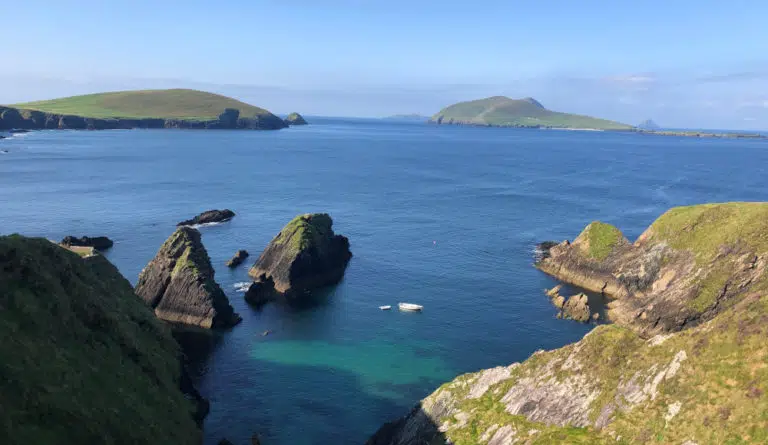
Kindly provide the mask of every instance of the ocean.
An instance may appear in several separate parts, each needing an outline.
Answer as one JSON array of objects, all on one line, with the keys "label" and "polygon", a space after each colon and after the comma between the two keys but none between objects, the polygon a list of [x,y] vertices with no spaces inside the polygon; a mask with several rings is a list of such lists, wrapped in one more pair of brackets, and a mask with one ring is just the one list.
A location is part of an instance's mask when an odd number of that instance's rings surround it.
[{"label": "ocean", "polygon": [[[256,432],[267,445],[361,444],[382,424],[405,414],[422,398],[459,374],[523,360],[536,350],[557,348],[582,338],[593,326],[555,318],[556,311],[542,291],[557,283],[532,267],[535,246],[539,241],[573,239],[593,219],[615,224],[632,240],[669,207],[706,202],[768,200],[768,142],[761,140],[721,140],[603,132],[457,127],[374,120],[316,118],[307,126],[275,131],[120,130],[95,132],[41,131],[0,139],[0,184],[0,232],[60,239],[67,235],[107,235],[117,243],[106,255],[132,283],[179,222],[208,209],[230,208],[238,214],[231,222],[200,228],[220,284],[244,322],[189,351],[196,384],[212,406],[205,423],[205,444],[214,444],[224,437],[243,444]],[[354,256],[340,285],[317,292],[313,301],[296,308],[272,304],[259,311],[245,304],[242,291],[248,268],[274,235],[296,214],[325,211],[333,217],[335,232],[348,236]],[[252,257],[241,267],[230,271],[223,264],[239,249],[247,249]],[[403,301],[425,305],[422,314],[377,309]]]}]

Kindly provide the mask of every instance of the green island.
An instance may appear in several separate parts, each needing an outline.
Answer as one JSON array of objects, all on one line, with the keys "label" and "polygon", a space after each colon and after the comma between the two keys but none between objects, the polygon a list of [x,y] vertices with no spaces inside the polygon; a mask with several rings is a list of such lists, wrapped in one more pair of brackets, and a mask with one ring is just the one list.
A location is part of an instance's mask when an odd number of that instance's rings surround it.
[{"label": "green island", "polygon": [[547,109],[539,102],[532,98],[512,99],[502,96],[494,96],[489,98],[457,103],[442,109],[430,119],[430,123],[504,127],[553,128],[606,130],[632,130],[632,126],[613,121],[586,116],[552,111]]},{"label": "green island", "polygon": [[126,128],[188,128],[211,129],[278,129],[288,127],[283,120],[266,110],[223,95],[188,89],[166,89],[162,90],[143,90],[100,93],[0,106],[0,129],[103,129]]},{"label": "green island", "polygon": [[765,341],[768,329],[768,202],[732,202],[673,208],[659,217],[634,243],[628,242],[617,228],[597,221],[587,226],[574,242],[544,243],[546,252],[535,266],[558,279],[611,297],[606,314],[613,323],[597,327],[578,342],[552,351],[538,351],[522,362],[467,374],[441,386],[408,415],[384,426],[369,440],[368,445],[387,445],[424,443],[466,445],[519,443],[538,444],[713,444],[768,443],[768,346]]}]

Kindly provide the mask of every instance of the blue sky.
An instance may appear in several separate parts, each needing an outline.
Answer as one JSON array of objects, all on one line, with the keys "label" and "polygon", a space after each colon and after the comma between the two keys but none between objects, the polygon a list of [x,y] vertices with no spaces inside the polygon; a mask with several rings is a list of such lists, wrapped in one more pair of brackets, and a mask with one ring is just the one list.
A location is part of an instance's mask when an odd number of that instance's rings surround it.
[{"label": "blue sky", "polygon": [[765,1],[706,2],[685,0],[605,1],[401,1],[261,1],[257,0],[183,1],[105,1],[27,0],[3,5],[3,67],[0,74],[0,104],[107,90],[141,88],[192,87],[228,94],[280,113],[298,111],[311,115],[382,116],[397,113],[431,114],[456,101],[501,94],[513,97],[533,96],[552,109],[593,115],[634,123],[649,117],[669,127],[748,128],[768,130],[768,5]]}]

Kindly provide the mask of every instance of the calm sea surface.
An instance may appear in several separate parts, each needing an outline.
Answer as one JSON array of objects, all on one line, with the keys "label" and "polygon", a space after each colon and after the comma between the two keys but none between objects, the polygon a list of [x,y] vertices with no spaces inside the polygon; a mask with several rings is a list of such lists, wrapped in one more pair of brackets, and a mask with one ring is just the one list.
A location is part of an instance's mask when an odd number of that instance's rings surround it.
[{"label": "calm sea surface", "polygon": [[[147,130],[88,132],[61,131],[32,133],[0,140],[0,186],[0,232],[61,239],[65,235],[107,235],[117,242],[107,255],[132,282],[179,221],[211,208],[232,208],[238,215],[228,224],[200,228],[217,274],[216,278],[244,321],[195,354],[195,373],[201,391],[213,404],[205,425],[206,444],[215,444],[222,436],[241,444],[257,431],[268,445],[360,444],[384,422],[405,414],[418,400],[458,374],[522,360],[536,350],[556,348],[579,339],[592,327],[555,319],[556,312],[541,291],[554,282],[531,267],[534,244],[541,240],[574,238],[587,223],[597,219],[618,225],[631,240],[668,207],[702,202],[768,199],[768,142],[667,137],[612,133],[454,127],[358,120],[317,119],[313,125],[272,132]],[[235,285],[248,280],[247,269],[269,241],[295,215],[307,212],[330,212],[336,231],[349,237],[354,255],[342,284],[319,295],[316,304],[296,309],[272,305],[258,312],[248,306]],[[423,304],[426,310],[419,314],[380,311],[377,306],[401,301]],[[241,247],[253,253],[249,263],[231,272],[223,263]]]}]

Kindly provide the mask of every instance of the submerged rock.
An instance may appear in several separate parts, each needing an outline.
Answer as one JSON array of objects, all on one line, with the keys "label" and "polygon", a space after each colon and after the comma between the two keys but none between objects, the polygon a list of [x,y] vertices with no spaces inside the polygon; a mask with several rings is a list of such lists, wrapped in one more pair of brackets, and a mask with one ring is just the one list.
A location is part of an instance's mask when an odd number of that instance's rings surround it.
[{"label": "submerged rock", "polygon": [[191,219],[183,221],[177,224],[177,226],[188,226],[202,224],[216,223],[229,221],[235,216],[234,212],[228,209],[222,210],[212,210],[206,211]]},{"label": "submerged rock", "polygon": [[293,112],[286,117],[285,122],[286,124],[290,126],[299,125],[307,125],[308,123],[299,113]]},{"label": "submerged rock", "polygon": [[234,268],[240,265],[250,254],[245,250],[238,250],[236,253],[226,264],[229,268]]},{"label": "submerged rock", "polygon": [[347,237],[336,235],[332,229],[332,218],[326,214],[305,214],[296,217],[286,225],[265,249],[249,272],[255,281],[246,294],[246,300],[254,304],[260,304],[279,297],[294,298],[314,289],[338,283],[342,278],[346,267],[352,255]]},{"label": "submerged rock", "polygon": [[188,227],[179,227],[161,247],[154,259],[141,271],[135,292],[154,310],[157,317],[166,321],[208,328],[221,328],[233,326],[242,320],[239,315],[234,312],[226,296],[214,279],[214,272],[206,250],[202,243],[199,231]]},{"label": "submerged rock", "polygon": [[94,237],[83,236],[83,237],[66,236],[61,242],[60,244],[66,247],[92,247],[97,250],[103,251],[112,247],[114,243],[109,238],[104,236]]}]

